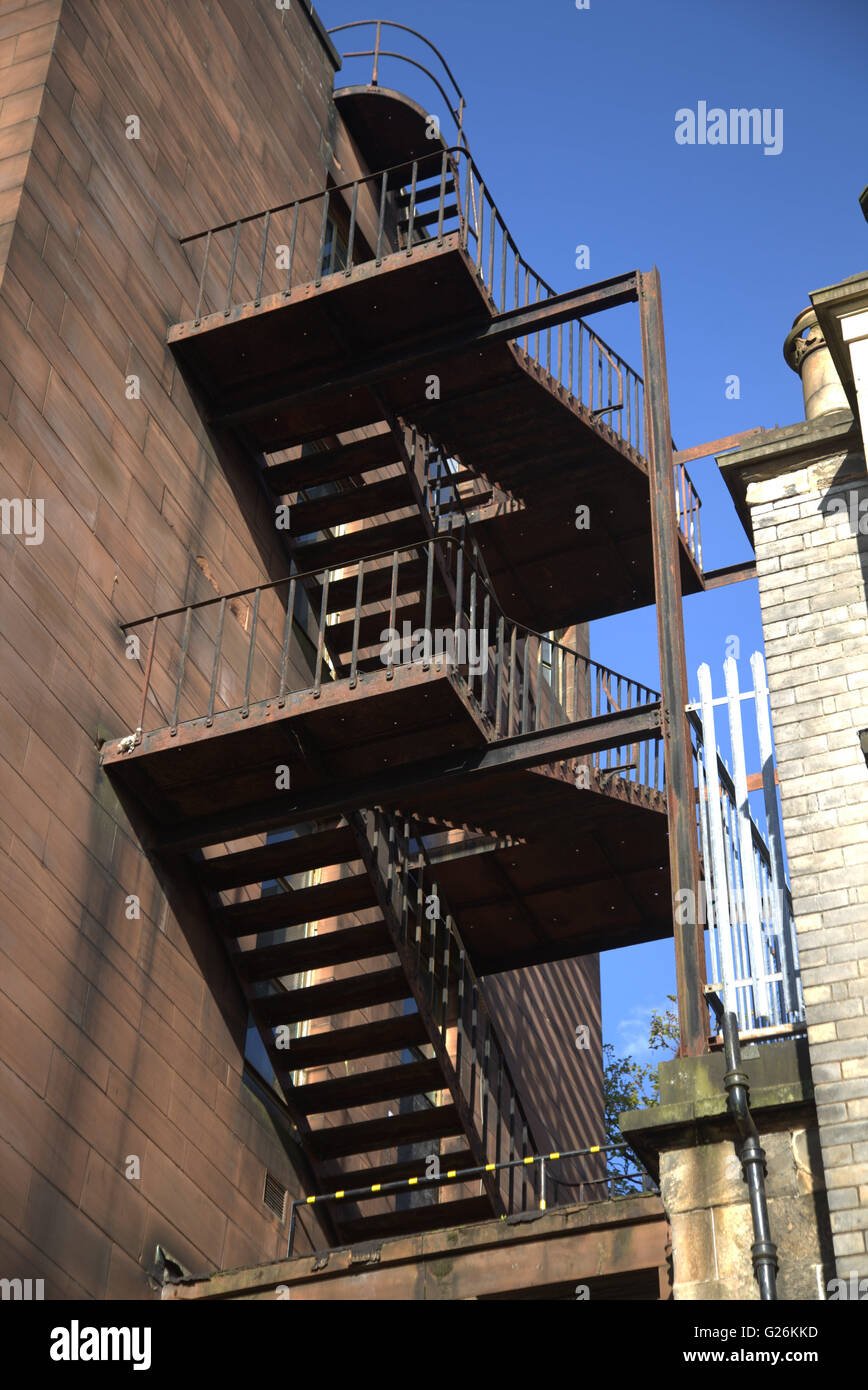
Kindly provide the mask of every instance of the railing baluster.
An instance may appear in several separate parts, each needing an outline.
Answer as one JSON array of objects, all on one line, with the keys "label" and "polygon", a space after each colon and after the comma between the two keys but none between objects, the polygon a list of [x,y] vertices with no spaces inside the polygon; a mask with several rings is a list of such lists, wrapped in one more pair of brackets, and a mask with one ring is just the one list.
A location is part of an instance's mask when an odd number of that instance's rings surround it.
[{"label": "railing baluster", "polygon": [[483,1152],[487,1155],[487,1143],[489,1088],[489,1077],[491,1026],[490,1016],[486,1012],[483,1022],[485,1038],[482,1061],[481,1096],[481,1109],[480,1136]]},{"label": "railing baluster", "polygon": [[499,308],[501,313],[506,311],[506,292],[507,270],[507,236],[505,227],[501,223],[502,257],[501,282],[501,292]]},{"label": "railing baluster", "polygon": [[192,608],[188,606],[186,612],[184,629],[177,681],[176,685],[170,733],[173,737],[177,731],[180,697],[186,661],[192,614]]},{"label": "railing baluster", "polygon": [[259,264],[256,289],[256,293],[254,302],[257,307],[261,304],[263,278],[266,259],[271,216],[271,212],[266,212],[264,222],[263,238]]},{"label": "railing baluster", "polygon": [[296,579],[292,578],[289,585],[283,645],[281,659],[280,682],[278,696],[278,706],[282,708],[285,704],[286,685],[288,661],[294,618]]},{"label": "railing baluster", "polygon": [[578,338],[577,400],[583,404],[583,343],[585,326],[580,319],[578,326],[579,327]]},{"label": "railing baluster", "polygon": [[484,227],[485,187],[484,183],[480,180],[479,191],[479,207],[477,221],[477,256],[476,263],[477,273],[481,273],[482,259],[482,250]]},{"label": "railing baluster", "polygon": [[438,229],[437,244],[442,246],[444,231],[445,202],[446,190],[446,179],[448,158],[446,150],[444,150],[441,163],[441,179],[439,196],[438,215]]},{"label": "railing baluster", "polygon": [[[544,682],[542,678],[542,643],[538,637],[536,641],[537,656],[535,690],[535,716],[533,722],[534,730],[540,730],[542,717],[541,710],[544,693]],[[549,695],[549,706],[553,706],[554,684],[554,647],[552,647],[552,685]]]},{"label": "railing baluster", "polygon": [[209,228],[206,239],[206,243],[203,264],[199,279],[197,300],[195,316],[195,322],[198,326],[201,316],[201,309],[203,297],[205,280],[209,261],[212,239],[212,232]]},{"label": "railing baluster", "polygon": [[456,573],[454,629],[457,647],[458,634],[462,626],[463,610],[462,612],[463,598],[464,568],[464,550],[463,545],[459,544],[457,552]]},{"label": "railing baluster", "polygon": [[142,701],[138,729],[144,731],[148,697],[153,663],[156,643],[157,630],[159,619],[155,614],[153,621],[149,643],[148,654],[146,661]]},{"label": "railing baluster", "polygon": [[231,261],[226,303],[224,311],[225,316],[229,315],[231,307],[231,298],[236,266],[240,236],[241,222],[239,219],[235,224],[234,240]]},{"label": "railing baluster", "polygon": [[382,175],[381,184],[375,261],[378,268],[382,263],[382,249],[385,230],[385,219],[388,179],[388,174],[385,170]]},{"label": "railing baluster", "polygon": [[347,249],[347,264],[345,268],[345,276],[349,277],[352,273],[353,261],[353,254],[358,207],[358,179],[353,183],[353,191]]},{"label": "railing baluster", "polygon": [[292,227],[290,239],[287,270],[286,283],[284,291],[284,296],[288,296],[291,292],[291,279],[297,234],[299,211],[299,204],[297,200],[294,205]]},{"label": "railing baluster", "polygon": [[498,618],[497,637],[496,691],[495,734],[496,739],[501,738],[501,716],[503,689],[505,675],[504,666],[504,635],[505,621],[502,615]]},{"label": "railing baluster", "polygon": [[317,256],[317,264],[316,275],[314,283],[318,287],[322,284],[324,269],[324,255],[328,225],[328,219],[330,196],[329,190],[326,190],[323,196],[323,211],[319,244]]},{"label": "railing baluster", "polygon": [[316,656],[315,675],[313,692],[314,698],[319,698],[321,691],[321,686],[325,639],[325,632],[328,614],[328,598],[330,578],[330,570],[325,570],[323,578],[321,606]]},{"label": "railing baluster", "polygon": [[525,638],[522,648],[522,664],[523,668],[522,681],[522,694],[519,733],[523,734],[529,732],[529,675],[531,662],[528,649],[532,638]]},{"label": "railing baluster", "polygon": [[358,679],[358,672],[359,636],[363,593],[364,571],[364,559],[358,561],[357,581],[355,603],[352,644],[350,677],[349,684],[351,689],[356,687]]},{"label": "railing baluster", "polygon": [[471,978],[470,996],[471,1004],[470,1070],[470,1079],[468,1091],[468,1103],[471,1116],[475,1114],[476,1082],[476,1077],[478,1062],[477,1034],[478,1030],[478,989],[475,978]]},{"label": "railing baluster", "polygon": [[479,647],[483,665],[482,679],[480,697],[480,702],[483,713],[487,715],[488,697],[489,646],[490,597],[486,591],[483,607],[483,619]]},{"label": "railing baluster", "polygon": [[[432,617],[434,566],[434,542],[429,542],[427,549],[427,570],[426,579],[425,602],[424,631],[430,634]],[[433,643],[426,640],[424,647],[425,656],[423,660],[423,670],[429,670],[431,664],[428,654],[432,651]]]},{"label": "railing baluster", "polygon": [[[396,616],[399,551],[394,551],[392,559],[391,590],[390,594],[389,627],[391,634],[396,631]],[[387,667],[387,680],[392,680],[394,675],[394,642],[390,640]]]},{"label": "railing baluster", "polygon": [[217,634],[209,693],[209,701],[206,719],[206,727],[212,727],[213,721],[218,670],[222,642],[226,604],[226,598],[222,597],[220,603]]},{"label": "railing baluster", "polygon": [[418,171],[418,161],[414,160],[412,166],[411,188],[408,227],[408,241],[406,251],[408,258],[411,254],[413,245],[413,236],[416,212],[416,202]]},{"label": "railing baluster", "polygon": [[257,630],[261,589],[257,587],[254,598],[253,614],[251,622],[251,632],[245,681],[244,702],[241,713],[243,717],[247,717],[249,712],[250,692],[255,652],[255,642]]},{"label": "railing baluster", "polygon": [[467,664],[468,668],[467,675],[468,686],[472,689],[473,677],[471,656],[472,646],[476,639],[477,596],[476,592],[477,582],[477,576],[475,568],[470,572],[469,597],[469,625],[467,639]]},{"label": "railing baluster", "polygon": [[513,734],[513,720],[515,696],[516,652],[516,642],[517,630],[513,624],[510,645],[509,672],[509,690],[508,713],[506,735],[509,739]]}]

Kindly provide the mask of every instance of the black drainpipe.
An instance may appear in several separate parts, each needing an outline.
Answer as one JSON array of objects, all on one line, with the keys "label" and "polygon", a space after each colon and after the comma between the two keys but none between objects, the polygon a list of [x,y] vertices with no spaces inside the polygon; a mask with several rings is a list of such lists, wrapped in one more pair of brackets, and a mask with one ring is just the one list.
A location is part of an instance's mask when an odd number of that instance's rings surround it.
[{"label": "black drainpipe", "polygon": [[737,1020],[735,1013],[727,1012],[717,993],[709,991],[706,996],[724,1036],[726,1068],[724,1084],[727,1094],[727,1107],[741,1140],[738,1150],[749,1195],[755,1239],[751,1247],[754,1273],[759,1286],[761,1301],[777,1301],[776,1278],[778,1267],[777,1246],[771,1239],[768,1210],[764,1180],[766,1173],[765,1154],[760,1144],[759,1135],[749,1109],[749,1078],[742,1069]]}]

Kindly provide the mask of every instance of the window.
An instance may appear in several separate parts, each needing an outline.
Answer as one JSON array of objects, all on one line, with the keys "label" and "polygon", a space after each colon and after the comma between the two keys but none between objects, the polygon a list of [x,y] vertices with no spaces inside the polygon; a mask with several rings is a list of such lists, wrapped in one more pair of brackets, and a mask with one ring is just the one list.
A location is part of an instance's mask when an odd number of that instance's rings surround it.
[{"label": "window", "polygon": [[329,215],[327,222],[325,239],[320,268],[320,275],[325,276],[347,268],[348,252],[347,240],[335,219]]}]

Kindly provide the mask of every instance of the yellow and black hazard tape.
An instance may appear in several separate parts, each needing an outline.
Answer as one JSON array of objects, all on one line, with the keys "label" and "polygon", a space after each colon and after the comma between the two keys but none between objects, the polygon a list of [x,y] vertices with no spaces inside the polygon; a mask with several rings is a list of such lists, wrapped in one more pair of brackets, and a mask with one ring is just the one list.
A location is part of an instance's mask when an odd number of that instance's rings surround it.
[{"label": "yellow and black hazard tape", "polygon": [[[627,1144],[592,1145],[586,1148],[532,1155],[516,1159],[490,1163],[471,1168],[451,1169],[439,1174],[417,1176],[386,1183],[377,1183],[349,1190],[341,1189],[331,1193],[310,1195],[302,1198],[293,1199],[292,1210],[298,1205],[312,1205],[331,1201],[352,1200],[377,1194],[384,1194],[403,1191],[423,1183],[427,1185],[457,1180],[467,1180],[499,1170],[588,1156],[600,1153],[627,1149]],[[545,1198],[541,1202],[541,1209],[545,1210]]]}]

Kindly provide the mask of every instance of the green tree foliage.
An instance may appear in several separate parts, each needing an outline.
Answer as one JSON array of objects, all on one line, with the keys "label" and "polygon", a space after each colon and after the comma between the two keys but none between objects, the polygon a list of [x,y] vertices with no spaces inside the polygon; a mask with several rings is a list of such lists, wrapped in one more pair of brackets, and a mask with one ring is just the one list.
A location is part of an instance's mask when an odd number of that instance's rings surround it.
[{"label": "green tree foliage", "polygon": [[[623,1137],[618,1126],[618,1117],[623,1112],[659,1104],[659,1095],[656,1063],[640,1064],[630,1056],[618,1057],[612,1043],[603,1043],[604,1114],[607,1143],[623,1143]],[[652,1011],[648,1048],[653,1051],[672,1050],[673,1055],[679,1043],[678,1019],[669,1007],[663,1012]],[[609,1172],[613,1180],[613,1193],[622,1194],[642,1190],[641,1177],[626,1176],[638,1169],[638,1162],[631,1153],[609,1155]],[[671,1004],[675,1002],[675,996],[667,996]]]}]

